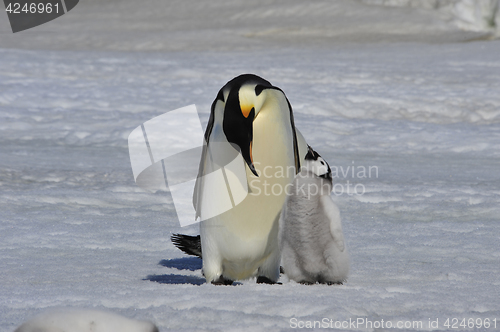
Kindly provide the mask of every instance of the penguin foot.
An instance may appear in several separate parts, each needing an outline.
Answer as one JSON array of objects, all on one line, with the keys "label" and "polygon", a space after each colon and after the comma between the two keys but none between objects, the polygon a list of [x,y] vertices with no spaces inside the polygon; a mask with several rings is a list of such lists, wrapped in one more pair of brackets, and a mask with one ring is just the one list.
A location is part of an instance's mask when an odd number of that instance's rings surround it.
[{"label": "penguin foot", "polygon": [[315,284],[315,282],[307,281],[308,280],[303,280],[298,282],[301,284],[306,285],[311,285]]},{"label": "penguin foot", "polygon": [[211,283],[214,285],[231,285],[233,284],[233,280],[227,279],[222,276],[221,276],[217,279],[212,281]]},{"label": "penguin foot", "polygon": [[343,282],[339,281],[338,282],[334,282],[330,281],[331,282],[326,282],[326,284],[330,286],[333,285],[343,285]]},{"label": "penguin foot", "polygon": [[283,283],[273,281],[270,279],[264,276],[258,276],[256,282],[256,283],[261,284],[279,284],[281,285]]}]

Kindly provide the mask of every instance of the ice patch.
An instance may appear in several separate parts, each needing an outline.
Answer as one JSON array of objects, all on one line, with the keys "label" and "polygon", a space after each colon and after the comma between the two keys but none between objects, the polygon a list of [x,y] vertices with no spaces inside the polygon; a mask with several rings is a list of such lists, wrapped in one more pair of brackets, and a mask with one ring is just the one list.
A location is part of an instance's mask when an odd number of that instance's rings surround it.
[{"label": "ice patch", "polygon": [[115,332],[119,331],[124,332],[159,332],[155,325],[149,322],[133,320],[111,313],[102,311],[83,309],[77,309],[69,310],[64,310],[48,312],[40,315],[26,322],[14,331],[17,332],[63,331],[80,332]]}]

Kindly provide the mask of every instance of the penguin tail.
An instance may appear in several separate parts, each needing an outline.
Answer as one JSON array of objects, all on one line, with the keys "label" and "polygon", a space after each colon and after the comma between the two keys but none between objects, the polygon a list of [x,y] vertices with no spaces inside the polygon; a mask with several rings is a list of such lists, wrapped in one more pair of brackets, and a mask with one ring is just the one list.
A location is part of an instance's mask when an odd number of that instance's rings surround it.
[{"label": "penguin tail", "polygon": [[202,258],[202,254],[201,243],[200,235],[195,236],[191,236],[183,234],[172,234],[171,239],[172,243],[179,249],[185,253],[189,255],[198,256],[196,257]]}]

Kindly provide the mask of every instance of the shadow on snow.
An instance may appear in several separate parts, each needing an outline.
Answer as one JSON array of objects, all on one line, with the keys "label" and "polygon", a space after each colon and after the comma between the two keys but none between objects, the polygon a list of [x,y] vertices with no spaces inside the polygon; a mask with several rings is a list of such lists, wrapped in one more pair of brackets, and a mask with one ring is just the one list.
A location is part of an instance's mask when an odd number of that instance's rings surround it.
[{"label": "shadow on snow", "polygon": [[147,276],[144,280],[148,280],[164,284],[184,284],[201,285],[206,282],[205,278],[195,276],[183,275],[168,274],[166,275],[151,275]]},{"label": "shadow on snow", "polygon": [[202,269],[202,261],[200,258],[194,257],[188,257],[184,258],[180,258],[165,260],[160,260],[159,265],[170,268],[174,268],[180,270],[188,270],[193,271]]},{"label": "shadow on snow", "polygon": [[[201,285],[206,282],[205,278],[196,276],[186,275],[167,274],[163,275],[149,275],[143,280],[147,280],[156,282],[164,284],[184,284]],[[185,270],[194,271],[202,269],[202,259],[195,257],[188,257],[184,258],[178,258],[174,259],[162,260],[159,263],[159,265],[170,268],[174,268],[178,270]]]}]

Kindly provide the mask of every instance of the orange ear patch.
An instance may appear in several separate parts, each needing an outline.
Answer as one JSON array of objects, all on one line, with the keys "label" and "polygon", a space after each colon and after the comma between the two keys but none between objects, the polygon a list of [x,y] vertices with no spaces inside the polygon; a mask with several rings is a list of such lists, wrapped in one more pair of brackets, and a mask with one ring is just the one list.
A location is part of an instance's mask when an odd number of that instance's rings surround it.
[{"label": "orange ear patch", "polygon": [[240,105],[241,111],[244,117],[247,118],[249,114],[253,108],[253,105],[250,105],[246,104],[244,105]]}]

